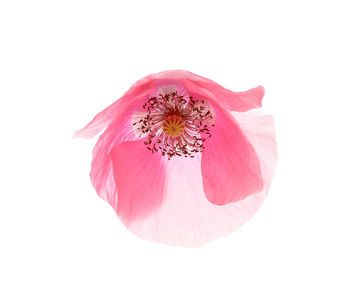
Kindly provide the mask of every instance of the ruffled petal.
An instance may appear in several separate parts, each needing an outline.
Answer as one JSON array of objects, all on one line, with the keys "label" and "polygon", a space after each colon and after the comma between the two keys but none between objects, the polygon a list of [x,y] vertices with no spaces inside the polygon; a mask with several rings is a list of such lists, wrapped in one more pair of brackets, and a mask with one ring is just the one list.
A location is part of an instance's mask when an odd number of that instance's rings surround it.
[{"label": "ruffled petal", "polygon": [[146,148],[142,140],[141,141],[125,142],[113,148],[111,152],[111,156],[113,164],[114,177],[118,192],[118,198],[117,207],[113,206],[119,216],[127,226],[132,222],[145,217],[154,211],[161,203],[164,195],[165,185],[165,160],[160,153],[153,153]]},{"label": "ruffled petal", "polygon": [[261,86],[256,87],[247,91],[241,92],[233,92],[209,80],[207,81],[194,81],[193,83],[199,87],[205,90],[207,96],[211,95],[211,97],[215,98],[227,109],[233,111],[244,112],[252,109],[261,107],[262,103],[262,99],[264,95],[264,88]]},{"label": "ruffled petal", "polygon": [[96,115],[86,126],[79,130],[75,132],[74,137],[88,138],[92,138],[93,137],[101,131],[106,128],[106,127],[112,120],[115,116],[116,113],[118,109],[118,104],[120,103],[120,99],[118,99],[118,100]]},{"label": "ruffled petal", "polygon": [[201,91],[202,96],[215,101],[218,101],[225,109],[233,111],[244,112],[252,109],[261,107],[262,103],[262,99],[264,95],[264,89],[262,85],[244,92],[233,92],[229,90],[224,88],[217,84],[209,80],[208,82],[200,81],[191,81],[184,79],[182,82],[184,86],[189,92],[194,91]]},{"label": "ruffled petal", "polygon": [[133,85],[122,97],[110,105],[105,109],[96,115],[86,126],[79,130],[75,132],[74,137],[89,138],[93,137],[107,127],[112,121],[116,119],[122,110],[127,106],[130,101],[134,101],[138,98],[143,97],[150,94],[155,88],[153,87],[146,87],[142,84],[138,85]]},{"label": "ruffled petal", "polygon": [[252,109],[261,107],[262,103],[262,99],[264,95],[264,88],[261,86],[242,92],[234,92],[225,88],[211,80],[206,78],[187,71],[179,70],[174,71],[164,72],[160,75],[165,78],[171,75],[176,79],[181,78],[185,81],[189,81],[201,88],[213,97],[217,99],[226,109],[241,112],[247,111]]},{"label": "ruffled petal", "polygon": [[264,87],[263,86],[259,86],[243,92],[234,92],[225,89],[227,93],[222,93],[221,95],[225,98],[220,101],[223,101],[229,110],[234,111],[242,112],[261,107],[262,105],[262,99],[264,95],[265,91]]},{"label": "ruffled petal", "polygon": [[131,98],[136,94],[145,89],[153,88],[162,85],[183,83],[186,87],[186,83],[189,83],[201,89],[205,96],[212,98],[220,102],[226,109],[236,111],[242,112],[261,107],[262,101],[264,94],[264,89],[262,85],[244,92],[233,92],[208,79],[185,70],[169,70],[162,72],[149,75],[137,81],[123,97],[123,99],[127,100]]},{"label": "ruffled petal", "polygon": [[215,112],[215,127],[211,129],[212,137],[205,142],[205,148],[202,153],[202,166],[201,166],[203,178],[204,191],[209,201],[217,205],[223,205],[242,200],[248,196],[260,192],[263,188],[263,180],[260,168],[259,160],[254,149],[231,114],[217,106],[214,106]]}]

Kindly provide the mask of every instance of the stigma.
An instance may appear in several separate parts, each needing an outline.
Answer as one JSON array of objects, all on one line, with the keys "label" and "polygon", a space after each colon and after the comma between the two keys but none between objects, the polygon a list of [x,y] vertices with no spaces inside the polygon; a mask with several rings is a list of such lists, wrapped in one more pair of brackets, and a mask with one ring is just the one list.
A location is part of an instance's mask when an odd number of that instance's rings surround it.
[{"label": "stigma", "polygon": [[170,115],[163,123],[163,130],[166,135],[172,137],[177,137],[181,135],[184,132],[185,128],[185,122],[180,116],[174,115]]},{"label": "stigma", "polygon": [[188,94],[183,88],[172,85],[158,88],[158,90],[150,95],[143,106],[144,111],[136,114],[134,118],[133,125],[138,136],[144,139],[145,147],[153,153],[160,153],[170,159],[175,156],[194,157],[196,153],[201,153],[205,148],[204,144],[207,138],[211,137],[211,127],[215,125],[213,109],[207,101],[203,99],[196,99]]}]

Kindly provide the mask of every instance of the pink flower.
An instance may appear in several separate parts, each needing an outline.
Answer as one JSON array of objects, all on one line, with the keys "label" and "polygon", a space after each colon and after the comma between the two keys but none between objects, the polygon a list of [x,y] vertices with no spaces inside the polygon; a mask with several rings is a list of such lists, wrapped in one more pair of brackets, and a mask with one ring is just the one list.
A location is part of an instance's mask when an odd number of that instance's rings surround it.
[{"label": "pink flower", "polygon": [[254,109],[260,107],[265,88],[260,86],[245,92],[236,93],[226,89],[210,80],[184,70],[173,70],[150,75],[135,83],[121,98],[101,112],[84,128],[76,132],[75,136],[90,138],[105,128],[94,148],[90,177],[99,196],[110,204],[128,229],[142,238],[179,246],[194,247],[226,235],[235,230],[251,217],[262,204],[269,188],[277,158],[273,118]]}]

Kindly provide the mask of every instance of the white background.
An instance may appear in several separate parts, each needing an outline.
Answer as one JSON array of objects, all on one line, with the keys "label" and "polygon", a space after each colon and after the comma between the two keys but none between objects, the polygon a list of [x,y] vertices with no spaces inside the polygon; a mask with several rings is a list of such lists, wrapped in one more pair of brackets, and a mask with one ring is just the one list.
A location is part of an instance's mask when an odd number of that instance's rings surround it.
[{"label": "white background", "polygon": [[[350,25],[348,1],[60,1],[1,1],[0,8],[0,181],[0,288],[272,288],[349,288],[350,155],[349,30]],[[196,249],[186,249],[146,242],[128,232],[119,221],[111,207],[97,196],[89,182],[91,151],[96,139],[90,141],[72,138],[73,132],[83,126],[97,113],[123,94],[133,82],[150,73],[176,68],[185,69],[209,78],[234,91],[246,90],[261,84],[267,89],[262,109],[275,117],[280,160],[268,199],[252,220],[230,236]]]}]

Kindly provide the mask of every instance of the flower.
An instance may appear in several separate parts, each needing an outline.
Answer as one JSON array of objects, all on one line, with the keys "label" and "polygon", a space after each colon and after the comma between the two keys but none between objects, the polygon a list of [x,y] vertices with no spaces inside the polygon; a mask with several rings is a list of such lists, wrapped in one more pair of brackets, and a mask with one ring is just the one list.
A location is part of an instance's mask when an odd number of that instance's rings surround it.
[{"label": "flower", "polygon": [[277,158],[273,118],[257,110],[261,105],[264,89],[261,85],[245,92],[233,92],[210,80],[187,71],[173,70],[150,75],[138,81],[119,99],[100,113],[84,128],[76,132],[75,136],[91,138],[104,129],[94,148],[90,175],[92,183],[99,196],[110,204],[128,229],[142,238],[177,246],[195,247],[228,234],[237,229],[254,214],[263,202],[270,185]]}]

